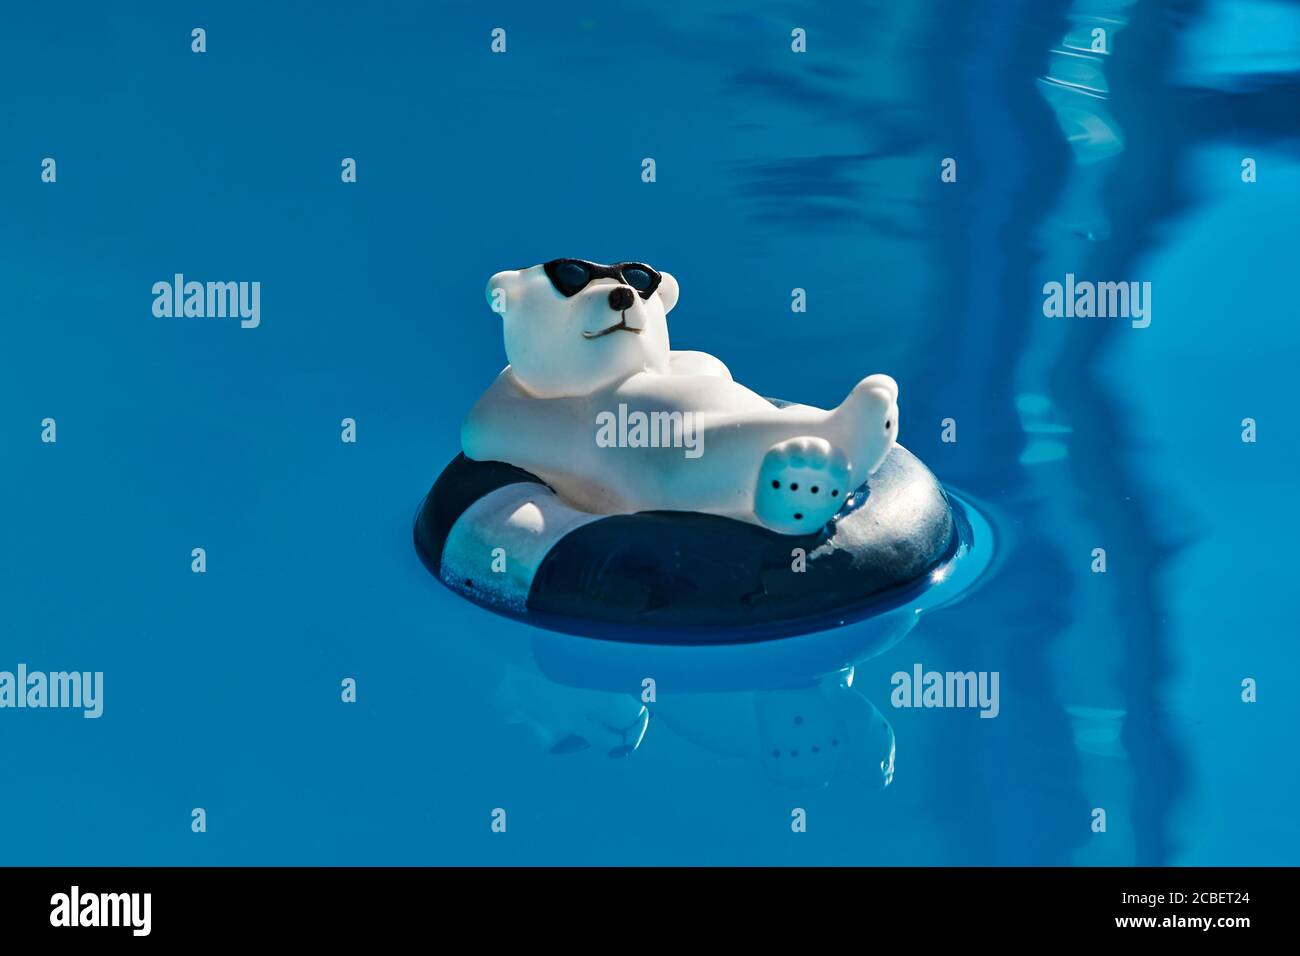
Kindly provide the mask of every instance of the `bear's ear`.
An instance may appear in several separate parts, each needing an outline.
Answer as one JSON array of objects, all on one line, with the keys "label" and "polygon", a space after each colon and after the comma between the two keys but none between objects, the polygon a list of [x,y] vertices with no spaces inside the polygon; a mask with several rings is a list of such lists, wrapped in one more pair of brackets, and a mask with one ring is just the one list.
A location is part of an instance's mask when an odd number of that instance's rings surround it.
[{"label": "bear's ear", "polygon": [[508,304],[508,300],[515,287],[518,278],[521,273],[517,270],[505,270],[494,275],[489,279],[485,292],[485,297],[491,309],[498,314],[504,314]]},{"label": "bear's ear", "polygon": [[657,289],[657,293],[663,301],[665,314],[669,313],[677,303],[679,295],[679,287],[675,278],[667,272],[662,272],[660,284]]}]

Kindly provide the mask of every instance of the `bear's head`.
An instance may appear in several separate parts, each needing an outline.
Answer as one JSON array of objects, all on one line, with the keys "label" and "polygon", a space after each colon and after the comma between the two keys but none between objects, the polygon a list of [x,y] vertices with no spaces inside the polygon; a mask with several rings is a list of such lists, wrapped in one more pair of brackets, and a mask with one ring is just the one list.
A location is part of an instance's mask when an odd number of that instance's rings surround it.
[{"label": "bear's head", "polygon": [[559,259],[528,268],[497,273],[489,281],[486,292],[489,305],[502,316],[505,348],[515,381],[529,394],[543,398],[585,395],[642,371],[668,372],[669,350],[666,316],[678,300],[677,280],[642,263],[626,262],[608,266],[577,259]]}]

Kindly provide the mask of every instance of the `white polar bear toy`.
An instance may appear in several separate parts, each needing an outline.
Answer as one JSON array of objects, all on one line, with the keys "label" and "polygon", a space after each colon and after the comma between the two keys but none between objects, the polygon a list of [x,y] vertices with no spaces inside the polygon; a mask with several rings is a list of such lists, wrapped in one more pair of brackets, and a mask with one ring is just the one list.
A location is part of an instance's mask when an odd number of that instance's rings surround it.
[{"label": "white polar bear toy", "polygon": [[894,446],[899,431],[898,388],[892,377],[876,374],[863,379],[832,411],[803,405],[778,406],[733,380],[725,364],[707,353],[670,350],[666,316],[678,302],[677,280],[642,263],[599,264],[577,259],[560,259],[530,268],[496,273],[487,284],[488,303],[502,316],[508,365],[469,413],[462,426],[462,448],[468,459],[506,462],[538,476],[575,508],[596,514],[672,511],[704,512],[758,524],[780,534],[814,534],[841,509],[848,495],[876,470]]}]

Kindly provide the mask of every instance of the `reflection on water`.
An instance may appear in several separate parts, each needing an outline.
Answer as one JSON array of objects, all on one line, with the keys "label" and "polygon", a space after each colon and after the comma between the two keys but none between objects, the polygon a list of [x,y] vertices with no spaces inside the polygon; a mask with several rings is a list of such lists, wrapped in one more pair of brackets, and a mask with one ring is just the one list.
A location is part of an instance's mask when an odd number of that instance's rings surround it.
[{"label": "reflection on water", "polygon": [[900,643],[925,614],[957,603],[976,586],[994,559],[994,535],[986,519],[968,502],[952,497],[958,544],[951,559],[932,573],[930,587],[899,608],[825,632],[740,646],[659,646],[595,640],[531,628],[513,629],[491,639],[489,649],[506,660],[505,673],[492,698],[498,719],[528,728],[542,749],[555,756],[629,757],[661,723],[677,737],[716,755],[757,763],[770,781],[785,787],[817,787],[842,777],[875,789],[889,785],[894,775],[895,739],[889,722],[854,682],[855,666]]},{"label": "reflection on water", "polygon": [[533,732],[544,749],[553,754],[573,754],[589,751],[612,758],[627,757],[639,747],[645,735],[649,719],[648,708],[634,696],[618,692],[566,687],[554,683],[528,669],[507,665],[506,673],[493,696],[493,706],[501,720],[508,724],[522,724]]},{"label": "reflection on water", "polygon": [[1114,165],[1110,161],[1124,151],[1124,136],[1108,104],[1110,89],[1105,73],[1106,61],[1128,19],[1121,15],[1134,0],[1075,0],[1068,15],[1068,30],[1058,46],[1049,51],[1048,72],[1039,82],[1040,92],[1051,107],[1074,156],[1076,165],[1066,180],[1060,204],[1041,234],[1050,238],[1063,227],[1092,241],[1108,238],[1110,231],[1101,191]]},{"label": "reflection on water", "polygon": [[852,667],[825,677],[812,686],[776,690],[714,694],[689,694],[667,700],[657,714],[674,734],[716,755],[741,760],[760,767],[769,780],[785,788],[819,787],[842,777],[876,790],[889,784],[894,776],[894,730],[871,702],[854,688]]}]

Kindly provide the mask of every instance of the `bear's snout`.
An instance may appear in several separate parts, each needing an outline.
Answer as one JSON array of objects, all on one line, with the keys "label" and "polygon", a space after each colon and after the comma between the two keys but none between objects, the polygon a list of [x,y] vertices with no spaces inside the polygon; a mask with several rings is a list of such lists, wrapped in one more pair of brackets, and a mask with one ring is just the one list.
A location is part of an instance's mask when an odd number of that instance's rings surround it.
[{"label": "bear's snout", "polygon": [[634,300],[634,295],[631,288],[624,286],[615,287],[609,294],[608,300],[610,309],[620,312],[632,307]]}]

